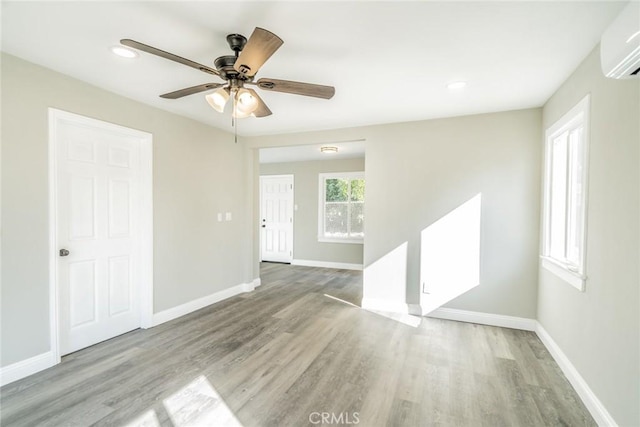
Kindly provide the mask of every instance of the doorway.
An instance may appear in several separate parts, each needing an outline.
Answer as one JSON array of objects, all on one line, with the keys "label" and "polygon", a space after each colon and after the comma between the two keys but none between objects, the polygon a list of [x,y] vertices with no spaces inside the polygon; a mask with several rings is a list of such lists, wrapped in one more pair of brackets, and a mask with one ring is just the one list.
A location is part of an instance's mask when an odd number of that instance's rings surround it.
[{"label": "doorway", "polygon": [[293,259],[293,234],[294,190],[294,175],[267,175],[260,177],[260,217],[261,261],[291,263]]},{"label": "doorway", "polygon": [[152,154],[152,135],[147,133],[55,109],[49,109],[51,266],[51,304],[52,348],[57,357],[70,353],[135,329],[151,326],[152,306]]}]

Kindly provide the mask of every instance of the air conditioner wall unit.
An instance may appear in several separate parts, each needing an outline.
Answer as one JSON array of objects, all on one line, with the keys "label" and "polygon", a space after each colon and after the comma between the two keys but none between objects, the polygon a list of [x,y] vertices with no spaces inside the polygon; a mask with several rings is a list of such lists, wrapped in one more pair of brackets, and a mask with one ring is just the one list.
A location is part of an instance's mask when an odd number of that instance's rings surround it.
[{"label": "air conditioner wall unit", "polygon": [[632,0],[625,7],[604,33],[601,40],[601,64],[603,73],[607,77],[618,79],[640,77],[640,1]]}]

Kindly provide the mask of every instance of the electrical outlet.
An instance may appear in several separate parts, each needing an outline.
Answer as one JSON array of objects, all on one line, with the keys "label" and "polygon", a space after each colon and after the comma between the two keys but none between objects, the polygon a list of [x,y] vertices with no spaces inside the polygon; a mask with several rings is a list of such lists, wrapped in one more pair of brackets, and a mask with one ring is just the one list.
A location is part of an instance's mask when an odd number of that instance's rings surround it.
[{"label": "electrical outlet", "polygon": [[230,212],[226,212],[225,217],[225,221],[231,221],[232,219],[232,213]]}]

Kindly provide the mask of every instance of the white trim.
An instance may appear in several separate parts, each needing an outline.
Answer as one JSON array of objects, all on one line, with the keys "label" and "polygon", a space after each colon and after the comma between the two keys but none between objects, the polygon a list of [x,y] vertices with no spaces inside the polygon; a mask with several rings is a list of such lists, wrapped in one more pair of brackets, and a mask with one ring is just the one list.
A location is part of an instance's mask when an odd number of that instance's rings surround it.
[{"label": "white trim", "polygon": [[364,239],[360,239],[346,238],[342,239],[338,238],[329,238],[318,236],[317,241],[321,243],[329,243],[350,244],[358,244],[363,245],[364,243]]},{"label": "white trim", "polygon": [[537,323],[535,319],[487,313],[447,308],[439,308],[429,313],[425,314],[428,317],[465,322],[485,325],[502,327],[530,331],[534,331]]},{"label": "white trim", "polygon": [[260,286],[261,286],[261,278],[254,278],[252,282],[254,289]]},{"label": "white trim", "polygon": [[575,367],[557,344],[539,322],[536,322],[536,326],[535,331],[538,336],[560,368],[569,381],[596,422],[600,426],[606,426],[615,427],[617,424],[614,419],[583,378]]},{"label": "white trim", "polygon": [[[326,186],[325,182],[327,179],[338,178],[345,178],[350,180],[355,179],[365,179],[365,175],[364,171],[355,171],[353,172],[341,172],[319,173],[318,188],[318,226],[317,241],[321,243],[336,243],[359,244],[364,244],[364,238],[355,238],[351,237],[341,238],[334,238],[324,236],[325,229],[324,225],[325,219],[325,209],[326,197],[325,192]],[[348,215],[350,216],[351,210],[349,207]],[[351,206],[351,203],[349,199],[349,206]],[[348,218],[348,223],[351,221]]]},{"label": "white trim", "polygon": [[254,291],[255,285],[255,280],[250,283],[245,283],[228,288],[180,305],[160,312],[153,315],[153,327],[193,312],[200,309],[235,296],[242,293]]},{"label": "white trim", "polygon": [[400,301],[394,301],[386,299],[372,298],[363,298],[361,302],[361,307],[366,310],[370,310],[388,312],[402,314],[409,314],[409,306],[406,302]]},{"label": "white trim", "polygon": [[408,305],[407,303],[408,309],[408,314],[413,315],[420,316],[424,316],[424,309],[423,311],[421,304],[410,303]]},{"label": "white trim", "polygon": [[[290,225],[290,233],[288,233],[287,245],[289,246],[289,254],[286,259],[271,259],[266,261],[277,262],[283,262],[287,263],[293,261],[293,256],[295,237],[295,217],[296,213],[295,202],[295,174],[281,174],[277,175],[259,175],[259,218],[264,219],[263,204],[263,182],[267,179],[286,179],[290,180],[292,198],[292,202],[289,211],[291,220]],[[262,227],[263,223],[260,220],[259,236],[260,240],[259,255],[259,261],[263,262],[263,242],[265,238],[265,234],[266,230]]]},{"label": "white trim", "polygon": [[291,261],[291,265],[305,266],[310,267],[332,268],[335,269],[356,270],[360,271],[364,269],[362,264],[347,263],[337,262],[332,262],[309,260],[294,259]]},{"label": "white trim", "polygon": [[51,367],[59,363],[59,359],[52,350],[21,361],[0,368],[0,386],[3,386],[31,375]]},{"label": "white trim", "polygon": [[146,216],[140,225],[141,253],[140,252],[141,272],[141,282],[142,282],[140,295],[141,301],[141,328],[149,328],[153,322],[153,295],[154,291],[153,280],[154,255],[153,250],[153,144],[152,135],[148,134],[149,138],[141,140],[140,153],[141,163],[140,186],[142,190],[139,203],[141,214]]},{"label": "white trim", "polygon": [[57,240],[57,159],[56,140],[54,137],[57,133],[57,115],[60,111],[50,108],[48,110],[48,153],[49,173],[48,180],[49,240],[49,325],[50,351],[53,355],[56,364],[60,363],[61,359],[59,348],[59,339],[58,291],[57,280],[57,251],[58,247]]},{"label": "white trim", "polygon": [[140,143],[140,207],[139,211],[140,219],[140,296],[141,300],[140,309],[140,327],[147,328],[151,326],[153,315],[153,175],[152,171],[153,157],[153,137],[150,133],[126,127],[53,108],[48,108],[49,130],[48,140],[49,172],[49,305],[50,347],[55,363],[60,363],[59,334],[60,336],[58,302],[57,265],[58,251],[57,234],[57,125],[60,120],[64,120],[99,128],[109,131],[138,138]]},{"label": "white trim", "polygon": [[576,272],[571,271],[564,265],[563,265],[554,259],[549,257],[541,256],[541,263],[542,267],[549,271],[560,278],[573,286],[580,291],[584,293],[585,287],[586,277]]},{"label": "white trim", "polygon": [[[544,152],[543,195],[541,257],[554,262],[557,268],[543,262],[543,266],[563,280],[581,291],[585,291],[587,250],[587,216],[588,210],[589,172],[590,118],[590,94],[587,94],[574,106],[545,131]],[[555,137],[576,127],[577,125],[581,125],[583,129],[582,164],[582,183],[583,181],[581,219],[582,227],[579,231],[581,256],[575,272],[566,267],[562,261],[550,257],[549,229],[551,187],[551,180],[552,142]]]}]

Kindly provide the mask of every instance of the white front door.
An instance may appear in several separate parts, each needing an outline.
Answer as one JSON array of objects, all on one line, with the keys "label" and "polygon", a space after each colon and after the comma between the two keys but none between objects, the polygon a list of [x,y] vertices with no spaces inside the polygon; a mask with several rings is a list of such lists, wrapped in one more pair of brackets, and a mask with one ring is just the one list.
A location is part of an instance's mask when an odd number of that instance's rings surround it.
[{"label": "white front door", "polygon": [[140,201],[141,139],[134,136],[109,129],[109,124],[88,119],[76,121],[72,118],[56,120],[53,135],[56,152],[56,237],[58,252],[56,269],[57,273],[59,313],[59,343],[61,356],[140,327],[141,321],[140,282],[141,264]]},{"label": "white front door", "polygon": [[293,258],[293,207],[294,196],[293,175],[260,176],[261,198],[261,260],[266,261],[290,263]]}]

